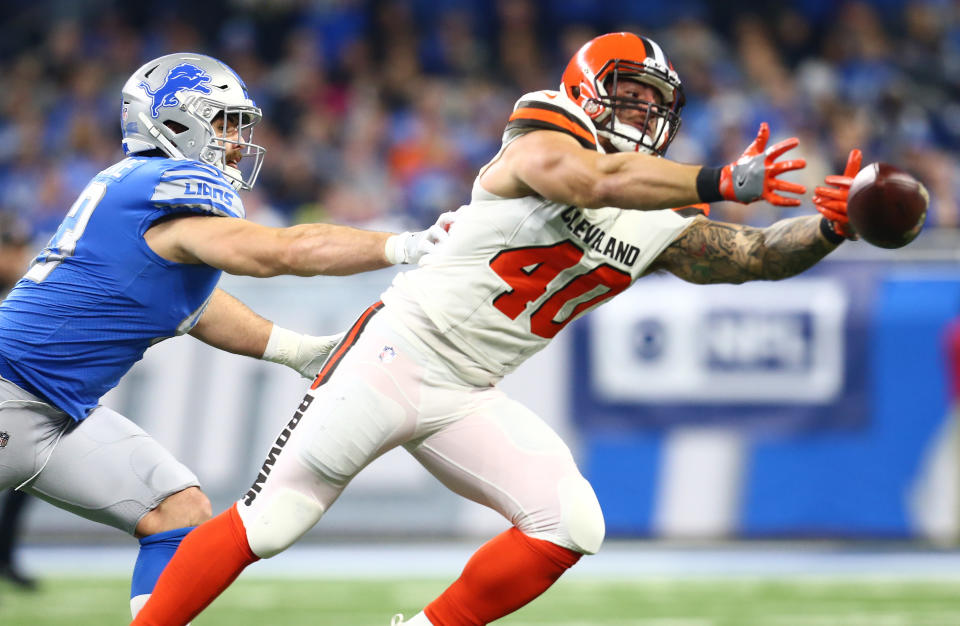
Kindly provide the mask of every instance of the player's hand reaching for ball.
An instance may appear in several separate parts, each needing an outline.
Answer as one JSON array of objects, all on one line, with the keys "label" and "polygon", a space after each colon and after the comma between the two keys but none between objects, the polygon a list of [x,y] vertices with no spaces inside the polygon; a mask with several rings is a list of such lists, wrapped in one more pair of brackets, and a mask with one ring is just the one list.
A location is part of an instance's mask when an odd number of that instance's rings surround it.
[{"label": "player's hand reaching for ball", "polygon": [[777,192],[786,192],[803,195],[807,189],[799,184],[778,179],[782,173],[806,167],[805,159],[777,160],[786,152],[799,145],[799,140],[795,137],[787,139],[767,148],[766,146],[770,133],[769,127],[765,121],[760,127],[757,137],[736,161],[722,168],[720,172],[719,189],[723,199],[747,204],[761,199],[778,206],[800,206],[799,198],[786,197]]},{"label": "player's hand reaching for ball", "polygon": [[853,228],[850,224],[847,212],[847,202],[851,186],[854,178],[860,170],[862,159],[862,152],[858,149],[854,149],[850,152],[843,175],[833,175],[825,177],[825,184],[830,186],[816,187],[813,199],[814,204],[823,217],[821,224],[821,229],[827,239],[838,244],[843,238],[856,240],[857,236]]}]

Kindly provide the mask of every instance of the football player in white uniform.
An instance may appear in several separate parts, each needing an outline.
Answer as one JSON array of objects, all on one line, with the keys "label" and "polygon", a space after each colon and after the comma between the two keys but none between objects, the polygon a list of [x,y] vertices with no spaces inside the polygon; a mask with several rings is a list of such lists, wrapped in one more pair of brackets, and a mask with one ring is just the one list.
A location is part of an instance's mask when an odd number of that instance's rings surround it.
[{"label": "football player in white uniform", "polygon": [[832,218],[813,216],[784,220],[764,229],[718,223],[671,208],[726,199],[746,203],[762,199],[778,205],[795,206],[804,187],[778,179],[779,174],[806,166],[803,160],[780,160],[781,155],[799,143],[794,138],[768,148],[766,124],[738,161],[720,169],[685,165],[661,158],[679,128],[683,97],[680,80],[657,43],[630,33],[612,33],[589,41],[568,64],[560,89],[523,95],[508,122],[500,152],[478,173],[470,204],[460,209],[448,238],[414,270],[398,276],[379,302],[364,313],[335,350],[273,446],[250,490],[231,509],[195,530],[184,541],[135,624],[165,626],[185,623],[226,587],[248,564],[286,549],[318,521],[357,473],[383,452],[401,445],[451,490],[502,513],[511,527],[479,549],[453,584],[421,612],[407,620],[395,615],[393,624],[460,626],[485,624],[510,613],[537,597],[583,555],[598,552],[604,536],[604,520],[593,489],[580,473],[566,444],[537,416],[499,391],[497,382],[552,339],[571,320],[612,297],[649,272],[664,270],[695,283],[782,279],[804,271],[834,249],[845,236],[845,176],[828,196]]}]

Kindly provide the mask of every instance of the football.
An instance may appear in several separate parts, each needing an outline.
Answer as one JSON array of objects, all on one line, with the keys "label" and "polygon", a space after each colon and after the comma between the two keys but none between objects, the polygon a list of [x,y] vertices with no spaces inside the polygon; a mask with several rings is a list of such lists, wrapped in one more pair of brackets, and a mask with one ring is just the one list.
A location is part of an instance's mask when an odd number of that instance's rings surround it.
[{"label": "football", "polygon": [[915,238],[924,225],[929,199],[928,192],[922,184],[908,173],[887,163],[872,163],[863,168],[854,179],[849,192],[847,207],[849,221],[860,238],[876,246],[884,248],[898,248],[907,244]]}]

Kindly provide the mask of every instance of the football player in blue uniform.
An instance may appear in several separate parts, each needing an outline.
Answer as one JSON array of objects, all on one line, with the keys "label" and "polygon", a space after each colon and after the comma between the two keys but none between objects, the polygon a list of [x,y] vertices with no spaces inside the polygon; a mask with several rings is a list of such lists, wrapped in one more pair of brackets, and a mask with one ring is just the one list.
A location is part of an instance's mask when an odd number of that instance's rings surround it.
[{"label": "football player in blue uniform", "polygon": [[133,576],[130,607],[134,615],[146,600],[160,572],[190,528],[211,517],[211,507],[194,474],[131,420],[98,403],[154,342],[187,333],[214,347],[287,365],[309,378],[314,376],[338,337],[314,337],[279,328],[216,286],[222,272],[261,277],[280,275],[343,275],[417,261],[445,236],[446,216],[426,231],[397,235],[322,224],[272,228],[246,221],[239,191],[253,187],[266,150],[252,141],[253,129],[262,116],[239,76],[219,60],[198,54],[180,53],[157,58],[138,69],[122,88],[122,136],[126,158],[96,175],[69,209],[61,226],[0,307],[0,489],[18,488],[83,517],[121,529],[140,539],[141,548]]}]

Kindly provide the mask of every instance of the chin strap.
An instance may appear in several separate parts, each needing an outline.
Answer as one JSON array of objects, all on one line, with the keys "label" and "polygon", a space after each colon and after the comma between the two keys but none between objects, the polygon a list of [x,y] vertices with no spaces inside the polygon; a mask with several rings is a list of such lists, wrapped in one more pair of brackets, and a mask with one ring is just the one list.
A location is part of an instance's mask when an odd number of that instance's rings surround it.
[{"label": "chin strap", "polygon": [[241,191],[244,187],[243,177],[241,171],[236,167],[225,165],[222,170],[228,179],[230,184],[234,187],[236,191]]}]

